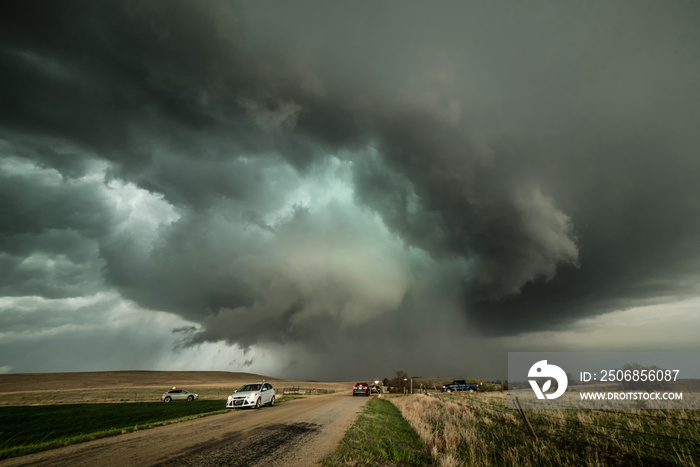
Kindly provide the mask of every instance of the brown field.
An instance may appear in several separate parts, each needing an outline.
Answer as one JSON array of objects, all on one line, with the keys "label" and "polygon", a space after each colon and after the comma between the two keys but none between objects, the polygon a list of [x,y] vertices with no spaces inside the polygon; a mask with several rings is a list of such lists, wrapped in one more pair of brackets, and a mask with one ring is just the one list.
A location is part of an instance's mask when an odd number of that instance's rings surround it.
[{"label": "brown field", "polygon": [[174,386],[199,394],[200,399],[224,399],[244,383],[264,380],[270,382],[280,392],[287,387],[296,387],[322,389],[338,392],[346,391],[350,393],[352,389],[352,382],[309,382],[284,380],[250,373],[215,371],[109,371],[99,372],[9,374],[0,375],[0,406],[78,403],[152,401],[158,401],[164,391]]},{"label": "brown field", "polygon": [[[423,440],[436,465],[443,467],[468,466],[547,466],[576,465],[593,467],[627,465],[640,465],[697,467],[700,463],[700,420],[696,410],[579,410],[575,409],[527,410],[527,423],[519,411],[507,408],[507,392],[486,392],[473,394],[418,394],[394,397],[390,399]],[[532,426],[535,436],[528,430],[528,422]]]}]

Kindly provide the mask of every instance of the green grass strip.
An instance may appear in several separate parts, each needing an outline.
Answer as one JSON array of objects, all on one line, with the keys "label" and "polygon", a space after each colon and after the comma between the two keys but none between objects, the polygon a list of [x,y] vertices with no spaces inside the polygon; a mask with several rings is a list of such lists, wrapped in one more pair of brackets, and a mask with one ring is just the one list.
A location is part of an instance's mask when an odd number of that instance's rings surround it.
[{"label": "green grass strip", "polygon": [[368,402],[354,425],[348,429],[337,450],[323,461],[323,466],[368,465],[432,465],[432,460],[418,434],[402,416],[398,409],[388,401],[372,397]]},{"label": "green grass strip", "polygon": [[[19,456],[92,440],[226,412],[232,409],[225,409],[225,400],[201,400],[192,402],[172,402],[168,404],[161,402],[78,404],[34,406],[17,406],[0,408],[0,459]],[[275,399],[277,404],[304,397],[284,396]]]},{"label": "green grass strip", "polygon": [[196,401],[194,402],[180,402],[167,404],[160,402],[86,404],[10,407],[0,408],[0,459],[12,457],[119,434],[188,419],[225,412],[225,401]]}]

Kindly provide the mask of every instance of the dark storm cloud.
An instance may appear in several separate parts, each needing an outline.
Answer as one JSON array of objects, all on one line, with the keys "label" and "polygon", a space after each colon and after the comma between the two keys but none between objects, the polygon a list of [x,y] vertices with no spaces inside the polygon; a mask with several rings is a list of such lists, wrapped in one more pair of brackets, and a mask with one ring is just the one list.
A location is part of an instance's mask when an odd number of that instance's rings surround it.
[{"label": "dark storm cloud", "polygon": [[[57,295],[56,286],[30,286],[49,282],[47,268],[32,273],[22,259],[63,254],[67,283],[114,288],[143,307],[172,312],[203,326],[192,342],[225,341],[247,346],[260,342],[308,342],[321,349],[334,342],[415,336],[430,326],[430,303],[449,296],[438,308],[445,321],[499,336],[568,325],[580,318],[662,299],[669,301],[696,295],[699,222],[698,154],[700,11],[695,3],[509,2],[442,4],[304,2],[299,3],[78,2],[22,2],[8,7],[0,20],[0,133],[3,156],[25,161],[24,169],[2,175],[2,263],[5,295]],[[80,183],[91,176],[103,183]]]},{"label": "dark storm cloud", "polygon": [[107,208],[106,200],[102,193],[92,184],[63,177],[59,172],[51,169],[42,169],[20,157],[12,157],[12,148],[4,147],[4,153],[0,165],[0,204],[3,214],[0,221],[0,292],[4,296],[39,296],[49,298],[74,297],[96,292],[102,288],[101,274],[104,263],[98,256],[99,239],[104,237],[118,219]]},{"label": "dark storm cloud", "polygon": [[105,210],[105,201],[91,184],[75,182],[63,178],[58,172],[50,170],[34,171],[35,167],[7,157],[0,178],[0,202],[3,207],[4,216],[0,222],[0,230],[6,237],[21,234],[36,234],[51,230],[67,230],[79,232],[89,237],[97,237],[105,235],[112,221],[110,213]]},{"label": "dark storm cloud", "polygon": [[185,2],[163,4],[159,2],[108,2],[100,5],[78,2],[33,2],[10,6],[3,16],[2,48],[3,78],[3,122],[6,127],[20,131],[26,130],[76,142],[130,168],[138,169],[148,165],[154,142],[186,147],[193,158],[204,149],[190,137],[191,133],[215,134],[218,130],[236,134],[226,142],[236,141],[242,145],[256,138],[244,136],[254,130],[235,118],[240,106],[231,110],[231,103],[239,97],[232,90],[245,90],[252,80],[251,71],[237,61],[240,55],[235,19],[226,2],[214,2],[204,9]]},{"label": "dark storm cloud", "polygon": [[435,256],[460,256],[474,260],[477,268],[466,295],[474,320],[494,333],[511,332],[544,325],[560,325],[587,314],[638,304],[653,297],[682,297],[696,293],[696,270],[689,257],[696,257],[698,187],[693,178],[698,171],[698,59],[698,6],[648,3],[623,6],[598,3],[583,5],[535,2],[531,4],[499,3],[450,9],[394,8],[386,3],[371,12],[347,6],[341,11],[321,2],[304,11],[264,12],[251,19],[257,33],[277,45],[279,37],[291,37],[290,56],[303,57],[318,74],[324,99],[305,104],[297,126],[339,144],[353,144],[352,135],[370,134],[384,160],[356,162],[357,199],[381,212],[386,224],[411,244],[425,249]]}]

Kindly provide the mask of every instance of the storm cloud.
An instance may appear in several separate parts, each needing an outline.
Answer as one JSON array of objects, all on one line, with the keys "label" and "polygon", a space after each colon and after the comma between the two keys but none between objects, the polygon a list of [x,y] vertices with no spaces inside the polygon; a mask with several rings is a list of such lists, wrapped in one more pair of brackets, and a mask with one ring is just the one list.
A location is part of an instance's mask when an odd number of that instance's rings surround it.
[{"label": "storm cloud", "polygon": [[[85,344],[96,348],[92,369],[109,353],[103,367],[153,367],[177,353],[184,367],[193,364],[188,355],[234,349],[213,366],[334,378],[370,370],[383,376],[402,366],[420,372],[490,371],[504,361],[504,351],[522,350],[523,336],[567,332],[620,311],[649,306],[678,317],[676,305],[698,297],[700,245],[700,132],[700,7],[690,2],[470,2],[458,3],[305,1],[301,3],[116,1],[24,2],[6,7],[0,23],[0,316],[4,362],[15,372],[40,368],[23,350],[44,338],[58,356],[64,336],[71,350],[98,327],[102,339],[86,338]],[[120,362],[100,345],[157,320],[151,338],[130,337],[133,354]],[[479,343],[471,363],[445,359],[435,366],[431,352],[445,352],[461,342]],[[349,352],[357,345],[383,345],[383,361],[356,363]],[[645,341],[629,338],[629,346],[657,344]],[[105,318],[120,315],[121,327]],[[601,345],[614,345],[601,333]]]}]

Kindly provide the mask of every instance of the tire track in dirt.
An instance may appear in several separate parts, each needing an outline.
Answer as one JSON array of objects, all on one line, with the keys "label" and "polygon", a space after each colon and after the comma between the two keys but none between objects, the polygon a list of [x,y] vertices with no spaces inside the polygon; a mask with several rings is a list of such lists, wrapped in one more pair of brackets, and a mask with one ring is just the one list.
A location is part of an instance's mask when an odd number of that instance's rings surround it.
[{"label": "tire track in dirt", "polygon": [[175,466],[198,467],[237,466],[243,467],[257,465],[261,463],[269,464],[270,460],[262,460],[266,458],[284,458],[283,452],[287,451],[290,447],[304,443],[306,437],[316,435],[323,427],[312,423],[298,422],[299,423],[279,424],[257,430],[244,439],[235,436],[217,446],[211,446],[195,449],[190,453],[157,465],[160,467],[168,467]]}]

